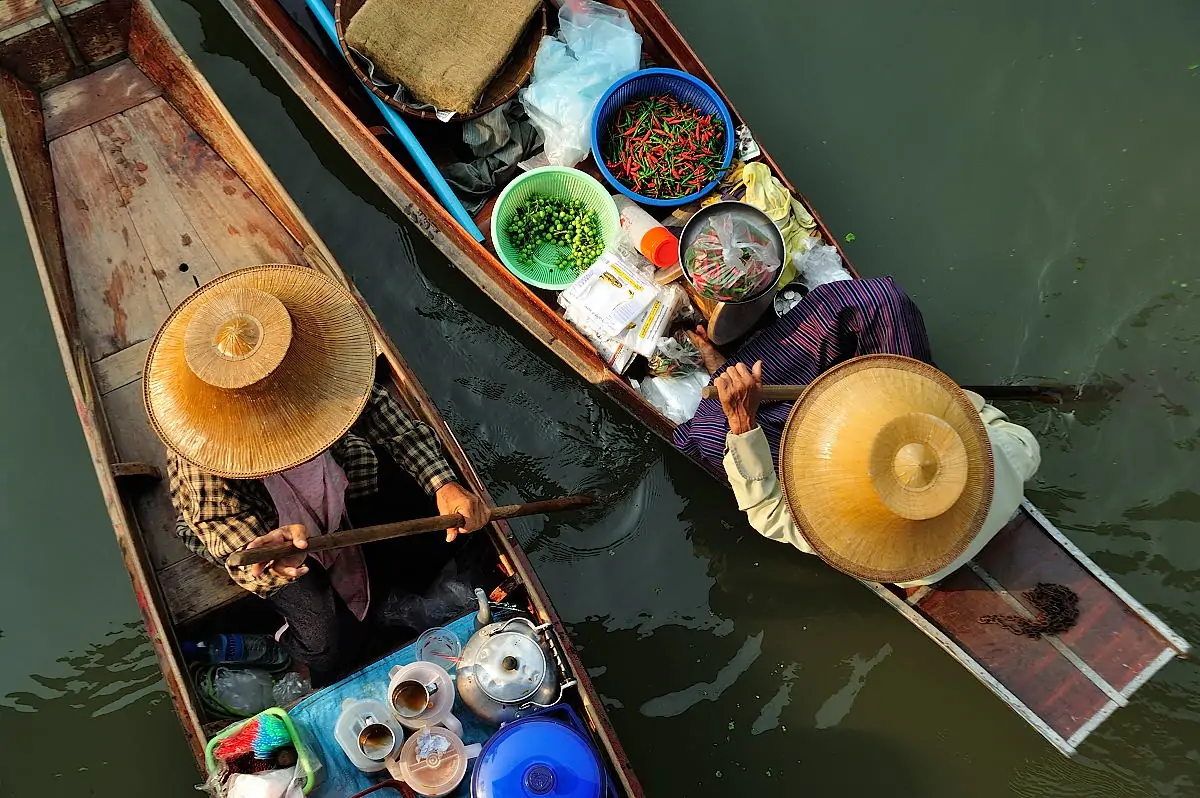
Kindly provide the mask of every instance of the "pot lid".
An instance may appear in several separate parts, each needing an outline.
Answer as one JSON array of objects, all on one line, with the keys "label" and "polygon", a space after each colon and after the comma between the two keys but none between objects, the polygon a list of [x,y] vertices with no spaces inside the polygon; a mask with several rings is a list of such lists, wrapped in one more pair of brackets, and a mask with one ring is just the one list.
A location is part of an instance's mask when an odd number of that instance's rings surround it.
[{"label": "pot lid", "polygon": [[475,668],[475,677],[482,691],[495,701],[508,704],[520,702],[530,697],[539,689],[546,677],[547,665],[545,654],[537,641],[520,632],[503,632],[488,638],[476,655]]},{"label": "pot lid", "polygon": [[472,798],[600,798],[604,788],[603,772],[596,752],[578,732],[563,723],[545,717],[530,717],[506,725],[488,741],[475,766],[472,789]]}]

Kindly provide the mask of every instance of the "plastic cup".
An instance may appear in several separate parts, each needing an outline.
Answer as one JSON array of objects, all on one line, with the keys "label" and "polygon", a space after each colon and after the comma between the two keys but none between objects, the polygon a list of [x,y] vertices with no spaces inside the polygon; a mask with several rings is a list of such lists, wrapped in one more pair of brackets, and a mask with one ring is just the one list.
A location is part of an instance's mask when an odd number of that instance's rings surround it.
[{"label": "plastic cup", "polygon": [[427,630],[418,637],[416,644],[416,653],[418,660],[436,665],[450,673],[454,671],[461,655],[462,647],[458,636],[448,629],[440,627]]}]

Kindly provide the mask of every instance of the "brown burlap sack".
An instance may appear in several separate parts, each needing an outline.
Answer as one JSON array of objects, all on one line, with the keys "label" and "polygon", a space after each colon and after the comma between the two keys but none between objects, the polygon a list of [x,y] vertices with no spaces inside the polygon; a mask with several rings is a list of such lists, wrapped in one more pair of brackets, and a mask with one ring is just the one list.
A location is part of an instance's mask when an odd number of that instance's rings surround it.
[{"label": "brown burlap sack", "polygon": [[503,64],[539,5],[540,0],[367,0],[347,25],[345,36],[347,45],[366,56],[389,77],[407,88],[418,101],[430,104],[441,110],[469,113],[489,83]]}]

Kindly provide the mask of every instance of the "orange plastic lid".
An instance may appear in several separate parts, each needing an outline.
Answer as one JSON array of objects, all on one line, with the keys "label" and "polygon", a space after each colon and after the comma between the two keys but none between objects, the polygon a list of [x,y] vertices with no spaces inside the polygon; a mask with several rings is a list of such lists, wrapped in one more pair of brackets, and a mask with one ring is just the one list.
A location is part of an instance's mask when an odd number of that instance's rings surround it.
[{"label": "orange plastic lid", "polygon": [[679,260],[679,240],[664,227],[658,226],[651,229],[642,237],[639,248],[645,256],[659,268],[665,268],[675,265]]}]

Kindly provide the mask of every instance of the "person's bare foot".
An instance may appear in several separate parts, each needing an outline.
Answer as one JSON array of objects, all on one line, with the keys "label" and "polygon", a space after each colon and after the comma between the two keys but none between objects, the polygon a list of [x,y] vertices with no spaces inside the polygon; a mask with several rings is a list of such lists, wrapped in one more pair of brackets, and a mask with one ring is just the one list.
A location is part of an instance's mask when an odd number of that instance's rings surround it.
[{"label": "person's bare foot", "polygon": [[687,331],[688,335],[701,354],[703,366],[709,374],[713,374],[723,366],[727,359],[710,341],[703,326],[697,326],[694,331]]}]

